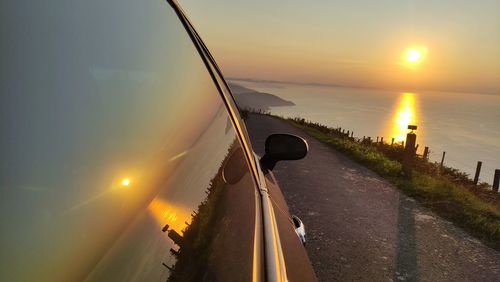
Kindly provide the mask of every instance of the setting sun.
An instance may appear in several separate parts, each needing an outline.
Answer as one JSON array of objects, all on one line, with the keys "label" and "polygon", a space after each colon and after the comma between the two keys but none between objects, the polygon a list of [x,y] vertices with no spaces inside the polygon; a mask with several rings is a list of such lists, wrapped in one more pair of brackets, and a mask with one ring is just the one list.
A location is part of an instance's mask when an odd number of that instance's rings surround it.
[{"label": "setting sun", "polygon": [[403,59],[406,63],[407,66],[412,67],[415,65],[420,64],[423,60],[428,52],[427,47],[423,46],[414,46],[407,48],[403,53]]},{"label": "setting sun", "polygon": [[421,59],[422,56],[419,50],[413,49],[411,49],[407,51],[406,56],[406,60],[409,62],[416,62]]},{"label": "setting sun", "polygon": [[124,179],[123,178],[121,182],[122,186],[128,186],[130,184],[130,180],[127,178]]}]

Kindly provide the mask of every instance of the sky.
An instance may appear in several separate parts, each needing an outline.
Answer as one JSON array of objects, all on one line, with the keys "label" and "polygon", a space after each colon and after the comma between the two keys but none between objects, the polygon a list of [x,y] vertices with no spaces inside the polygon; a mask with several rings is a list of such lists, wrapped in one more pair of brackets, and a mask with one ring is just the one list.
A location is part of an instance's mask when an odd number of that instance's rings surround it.
[{"label": "sky", "polygon": [[[306,1],[284,0],[265,1],[217,0],[208,1],[192,0],[178,0],[184,9],[218,62],[226,77],[239,78],[325,84],[405,90],[422,90],[456,91],[500,94],[500,0],[465,1],[461,0],[394,0]],[[410,64],[404,60],[404,51],[413,46],[426,51],[417,64]]]}]

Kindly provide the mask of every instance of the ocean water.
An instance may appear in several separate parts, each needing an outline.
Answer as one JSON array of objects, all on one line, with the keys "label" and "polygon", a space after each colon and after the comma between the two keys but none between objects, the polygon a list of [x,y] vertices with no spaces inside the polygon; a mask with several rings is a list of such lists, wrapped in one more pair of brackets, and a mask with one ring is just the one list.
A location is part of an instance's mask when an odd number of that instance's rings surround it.
[{"label": "ocean water", "polygon": [[341,127],[354,132],[356,137],[371,136],[375,141],[377,137],[383,137],[385,142],[391,142],[392,137],[397,142],[401,142],[409,131],[406,125],[413,124],[418,126],[417,133],[418,153],[422,155],[425,145],[430,148],[430,160],[441,162],[442,152],[446,151],[445,164],[459,169],[474,177],[477,161],[483,161],[480,181],[492,184],[495,169],[500,169],[500,95],[492,95],[468,93],[453,93],[424,91],[418,92],[402,92],[374,89],[319,86],[309,86],[281,83],[262,83],[242,81],[234,81],[234,83],[262,92],[273,94],[287,100],[294,102],[296,106],[271,107],[272,114],[288,117],[300,117],[334,127]]}]

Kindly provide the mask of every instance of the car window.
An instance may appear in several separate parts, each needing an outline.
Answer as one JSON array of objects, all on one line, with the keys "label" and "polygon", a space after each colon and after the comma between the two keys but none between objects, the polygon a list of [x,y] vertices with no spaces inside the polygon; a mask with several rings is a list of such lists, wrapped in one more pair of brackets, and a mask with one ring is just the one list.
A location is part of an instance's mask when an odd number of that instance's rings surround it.
[{"label": "car window", "polygon": [[150,280],[248,280],[252,278],[256,189],[241,146],[225,107],[209,73],[175,14],[165,1],[53,1],[41,3],[0,3],[1,56],[0,111],[0,214],[1,230],[0,281],[48,280],[52,281],[85,279],[107,281]]}]

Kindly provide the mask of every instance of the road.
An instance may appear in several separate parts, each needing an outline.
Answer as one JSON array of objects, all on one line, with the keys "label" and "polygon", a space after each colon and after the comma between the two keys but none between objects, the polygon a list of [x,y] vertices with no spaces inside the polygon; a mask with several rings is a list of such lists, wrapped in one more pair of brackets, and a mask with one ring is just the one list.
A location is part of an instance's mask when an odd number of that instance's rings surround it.
[{"label": "road", "polygon": [[254,149],[259,155],[263,155],[265,138],[271,133],[290,133],[304,137],[309,143],[310,152],[306,158],[298,161],[280,162],[273,171],[282,189],[292,213],[298,215],[305,224],[307,232],[307,250],[319,280],[324,281],[500,281],[500,253],[486,246],[446,220],[442,219],[403,194],[381,177],[285,122],[269,116],[251,114],[247,120],[247,127],[254,145]]}]

